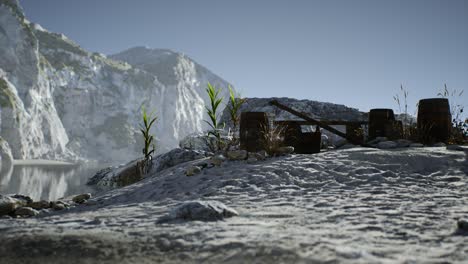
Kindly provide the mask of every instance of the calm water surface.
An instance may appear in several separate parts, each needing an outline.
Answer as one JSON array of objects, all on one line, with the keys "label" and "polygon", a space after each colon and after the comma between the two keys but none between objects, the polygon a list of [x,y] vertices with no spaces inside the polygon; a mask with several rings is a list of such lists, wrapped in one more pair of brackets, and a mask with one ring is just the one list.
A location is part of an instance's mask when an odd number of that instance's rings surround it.
[{"label": "calm water surface", "polygon": [[45,165],[14,165],[9,168],[2,168],[0,175],[0,194],[20,194],[27,195],[36,200],[40,199],[53,200],[75,194],[89,192],[93,193],[96,191],[86,185],[87,180],[95,174],[99,170],[108,166],[100,164],[70,165]]}]

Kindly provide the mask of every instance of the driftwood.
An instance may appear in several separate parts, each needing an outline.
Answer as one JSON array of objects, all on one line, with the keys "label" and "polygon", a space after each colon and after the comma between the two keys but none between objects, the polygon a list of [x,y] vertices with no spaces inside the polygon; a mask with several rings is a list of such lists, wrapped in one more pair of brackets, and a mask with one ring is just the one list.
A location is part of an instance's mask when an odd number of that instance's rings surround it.
[{"label": "driftwood", "polygon": [[319,121],[312,118],[303,113],[297,111],[291,108],[280,103],[276,100],[272,100],[274,101],[270,101],[270,104],[290,113],[305,120],[309,123],[313,125],[317,125],[330,132],[346,139],[350,142],[359,146],[363,142],[359,142],[356,138],[351,137],[344,133],[332,127],[324,122]]}]

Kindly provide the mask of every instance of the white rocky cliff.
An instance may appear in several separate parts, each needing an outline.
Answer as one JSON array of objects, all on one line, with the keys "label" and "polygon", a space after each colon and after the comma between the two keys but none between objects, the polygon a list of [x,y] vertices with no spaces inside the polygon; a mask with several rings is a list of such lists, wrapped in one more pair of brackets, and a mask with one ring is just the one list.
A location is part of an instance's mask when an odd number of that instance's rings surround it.
[{"label": "white rocky cliff", "polygon": [[[114,161],[124,161],[141,155],[140,133],[138,129],[142,106],[156,113],[158,120],[153,131],[157,138],[157,148],[161,153],[177,146],[180,139],[191,133],[203,131],[206,127],[204,123],[204,106],[208,99],[205,94],[205,88],[208,81],[227,90],[228,83],[184,55],[168,50],[153,50],[146,48],[133,48],[108,58],[101,54],[87,52],[63,35],[49,32],[41,27],[26,20],[17,2],[12,0],[0,0],[0,7],[0,117],[0,134],[10,145],[15,159],[45,158],[50,159],[70,159],[78,157]],[[227,91],[223,90],[223,96],[227,96]]]}]

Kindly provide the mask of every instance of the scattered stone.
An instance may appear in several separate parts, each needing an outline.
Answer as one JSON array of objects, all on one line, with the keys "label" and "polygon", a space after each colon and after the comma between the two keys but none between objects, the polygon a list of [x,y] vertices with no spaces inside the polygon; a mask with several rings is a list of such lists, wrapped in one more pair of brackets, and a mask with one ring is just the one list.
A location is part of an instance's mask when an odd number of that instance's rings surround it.
[{"label": "scattered stone", "polygon": [[424,145],[420,143],[413,143],[408,147],[415,148],[419,148],[424,147]]},{"label": "scattered stone", "polygon": [[243,160],[247,159],[248,155],[248,152],[245,150],[234,150],[232,151],[228,151],[227,154],[227,158],[230,160]]},{"label": "scattered stone", "polygon": [[185,175],[188,176],[194,176],[196,174],[200,173],[202,169],[200,167],[196,166],[191,166],[193,167],[190,167],[186,170]]},{"label": "scattered stone", "polygon": [[257,162],[258,160],[256,157],[252,156],[249,155],[248,160],[247,158],[247,163],[251,164]]},{"label": "scattered stone", "polygon": [[50,202],[45,200],[43,200],[39,201],[33,202],[27,205],[30,206],[32,208],[37,210],[46,209],[50,208]]},{"label": "scattered stone", "polygon": [[168,215],[161,217],[158,221],[158,223],[162,223],[175,220],[185,220],[192,221],[196,220],[203,221],[215,221],[234,216],[236,216],[239,214],[233,209],[228,207],[221,202],[213,201],[190,201],[182,204],[173,209]]},{"label": "scattered stone", "polygon": [[210,163],[216,166],[220,166],[226,159],[223,155],[215,155],[217,156],[213,156],[210,160]]},{"label": "scattered stone", "polygon": [[201,167],[199,168],[204,169],[208,167],[209,165],[209,163],[207,162],[200,162],[196,164],[193,166]]},{"label": "scattered stone", "polygon": [[382,141],[377,144],[377,148],[382,149],[390,149],[397,148],[398,144],[396,142],[392,141]]},{"label": "scattered stone", "polygon": [[85,194],[81,194],[76,196],[72,198],[72,201],[79,204],[83,203],[92,197],[90,193],[83,193]]},{"label": "scattered stone", "polygon": [[22,201],[25,205],[28,204],[32,203],[33,201],[34,200],[30,197],[25,195],[16,194],[10,197],[12,197],[12,198]]},{"label": "scattered stone", "polygon": [[279,155],[283,155],[292,154],[294,151],[294,147],[290,146],[284,146],[286,147],[281,147],[277,149],[276,153]]},{"label": "scattered stone", "polygon": [[468,231],[468,219],[460,219],[459,221],[458,219],[457,225],[459,230],[466,231]]},{"label": "scattered stone", "polygon": [[434,143],[433,147],[446,147],[446,144],[442,142],[439,142],[435,144]]},{"label": "scattered stone", "polygon": [[400,139],[396,141],[398,149],[399,148],[405,148],[410,146],[413,142],[409,140],[404,139]]},{"label": "scattered stone", "polygon": [[40,213],[38,211],[30,207],[20,207],[14,211],[14,215],[19,216],[27,217],[32,216],[36,216]]},{"label": "scattered stone", "polygon": [[268,154],[267,155],[266,151],[261,151],[257,152],[249,152],[248,155],[248,162],[249,160],[254,161],[265,160]]},{"label": "scattered stone", "polygon": [[460,151],[464,151],[465,150],[462,146],[458,145],[447,145],[446,148],[448,150]]},{"label": "scattered stone", "polygon": [[63,210],[67,208],[63,203],[56,203],[54,202],[51,207],[52,209],[57,210]]},{"label": "scattered stone", "polygon": [[11,213],[17,209],[17,208],[25,205],[22,201],[15,199],[11,197],[0,195],[0,216],[7,215]]}]

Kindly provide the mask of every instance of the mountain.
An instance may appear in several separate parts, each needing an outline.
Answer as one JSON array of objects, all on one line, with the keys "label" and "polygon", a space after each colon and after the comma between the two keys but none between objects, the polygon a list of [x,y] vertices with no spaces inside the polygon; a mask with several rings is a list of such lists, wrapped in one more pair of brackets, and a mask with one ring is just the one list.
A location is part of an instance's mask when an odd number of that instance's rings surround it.
[{"label": "mountain", "polygon": [[221,96],[228,97],[228,83],[183,54],[168,50],[152,49],[137,47],[109,57],[98,53],[88,52],[62,34],[49,32],[38,25],[28,21],[16,0],[0,0],[0,91],[0,135],[10,144],[14,159],[73,159],[80,158],[111,161],[122,161],[141,156],[142,141],[138,126],[140,122],[142,106],[150,112],[154,111],[158,119],[152,134],[156,135],[158,152],[164,152],[177,146],[180,139],[191,133],[203,131],[206,127],[203,121],[206,117],[204,112],[204,106],[208,99],[204,93],[207,82],[223,88]]}]

